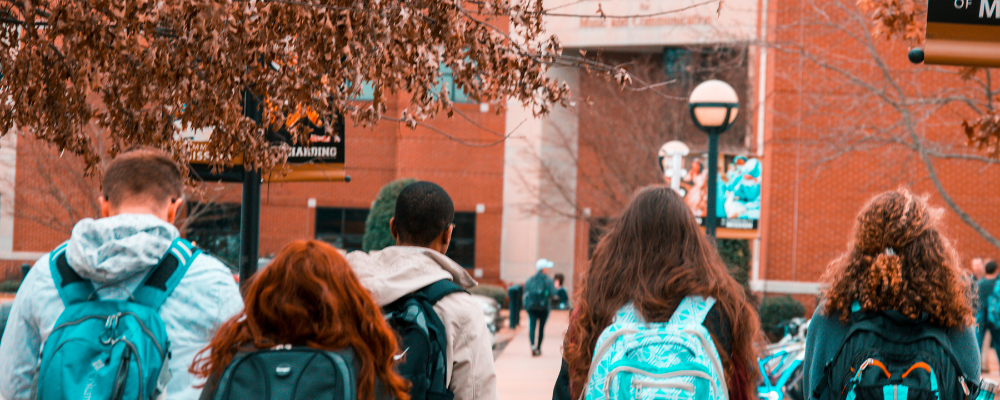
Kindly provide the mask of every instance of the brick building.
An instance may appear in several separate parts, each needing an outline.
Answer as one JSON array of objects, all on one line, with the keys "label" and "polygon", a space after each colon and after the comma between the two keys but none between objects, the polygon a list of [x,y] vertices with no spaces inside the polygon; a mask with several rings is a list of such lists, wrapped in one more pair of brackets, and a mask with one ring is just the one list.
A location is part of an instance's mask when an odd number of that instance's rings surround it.
[{"label": "brick building", "polygon": [[[360,249],[365,218],[380,188],[394,179],[412,178],[437,182],[452,196],[456,210],[456,230],[449,254],[483,282],[498,283],[499,270],[504,148],[499,137],[504,134],[504,115],[489,106],[458,98],[457,110],[469,118],[439,118],[413,130],[392,122],[384,122],[372,128],[357,128],[348,123],[345,134],[346,172],[352,179],[348,182],[264,183],[261,190],[260,255],[274,254],[289,241],[301,238],[320,238],[347,250]],[[97,195],[94,182],[85,178],[77,161],[69,155],[62,157],[34,140],[8,135],[0,155],[7,178],[0,195],[2,206],[0,221],[0,277],[18,277],[20,264],[31,263],[69,237],[72,221],[94,216],[98,210],[90,200]],[[235,267],[237,260],[241,185],[212,183],[188,202],[211,204],[201,216],[209,222],[194,222],[185,233],[190,236],[223,238],[217,242],[199,242]],[[405,97],[399,96],[388,107],[387,115],[398,115],[405,106]]]},{"label": "brick building", "polygon": [[[261,254],[268,255],[293,238],[317,237],[346,248],[359,247],[364,217],[381,185],[406,176],[438,182],[453,196],[459,215],[455,257],[486,283],[520,283],[533,273],[536,258],[555,260],[554,271],[570,275],[586,270],[590,247],[602,222],[614,217],[635,187],[664,181],[656,165],[657,150],[667,139],[685,140],[695,152],[706,145],[686,114],[688,86],[709,78],[723,78],[737,88],[742,101],[737,126],[723,136],[722,153],[759,158],[763,165],[762,207],[757,230],[721,232],[721,236],[749,240],[753,255],[750,286],[763,295],[788,294],[813,307],[825,266],[844,251],[855,214],[876,193],[902,186],[929,195],[931,204],[945,208],[942,225],[963,258],[1000,255],[966,220],[975,221],[986,232],[1000,235],[1000,164],[966,147],[960,124],[997,91],[982,74],[965,81],[953,69],[909,65],[902,45],[871,37],[869,26],[852,1],[806,2],[787,0],[727,0],[720,14],[714,6],[695,7],[680,13],[661,13],[698,2],[627,0],[601,4],[606,15],[657,15],[631,18],[553,17],[546,24],[571,54],[655,67],[649,78],[679,79],[676,84],[658,88],[667,98],[627,91],[607,92],[605,81],[574,68],[555,68],[549,73],[571,84],[575,104],[540,119],[513,101],[502,114],[472,102],[456,106],[475,123],[459,117],[429,121],[430,126],[477,146],[468,146],[423,126],[414,131],[386,121],[371,129],[346,127],[346,168],[352,182],[265,184],[262,189]],[[42,147],[8,136],[0,150],[0,275],[14,273],[22,262],[33,260],[69,236],[67,226],[42,217],[53,215],[60,221],[94,213],[78,169],[53,166],[75,165]],[[238,232],[239,185],[225,185],[205,191],[208,199],[222,204],[219,222],[207,227],[221,237]],[[593,3],[564,0],[545,5],[564,14],[594,15]],[[405,100],[399,97],[387,114],[399,114]],[[613,149],[621,153],[598,154],[592,149]],[[634,107],[614,108],[629,101],[641,102]]]}]

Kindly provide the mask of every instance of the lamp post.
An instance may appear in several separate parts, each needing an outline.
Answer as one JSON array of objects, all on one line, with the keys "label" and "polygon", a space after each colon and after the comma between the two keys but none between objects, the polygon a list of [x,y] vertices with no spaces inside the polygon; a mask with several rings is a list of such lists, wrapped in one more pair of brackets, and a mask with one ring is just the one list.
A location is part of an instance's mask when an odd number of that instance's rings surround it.
[{"label": "lamp post", "polygon": [[718,182],[718,136],[732,126],[738,113],[739,99],[735,90],[727,83],[717,80],[708,80],[698,85],[689,96],[689,106],[691,115],[695,125],[709,135],[708,156],[708,188],[705,221],[706,234],[714,243],[717,222],[716,209]]}]

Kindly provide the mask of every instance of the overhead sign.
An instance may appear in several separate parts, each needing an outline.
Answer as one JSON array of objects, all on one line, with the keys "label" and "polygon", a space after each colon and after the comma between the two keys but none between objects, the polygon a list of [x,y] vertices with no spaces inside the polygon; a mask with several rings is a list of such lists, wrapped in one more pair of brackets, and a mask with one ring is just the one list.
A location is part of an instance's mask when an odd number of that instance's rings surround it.
[{"label": "overhead sign", "polygon": [[993,67],[1000,67],[1000,0],[928,0],[927,27],[924,48],[924,62],[928,64]]},{"label": "overhead sign", "polygon": [[[265,138],[270,142],[276,144],[284,143],[291,147],[286,163],[288,170],[286,174],[281,174],[280,166],[274,170],[263,174],[264,181],[273,182],[338,181],[349,180],[345,171],[345,126],[343,116],[338,113],[332,120],[333,125],[332,134],[328,134],[325,128],[323,119],[316,113],[308,109],[304,111],[300,109],[283,124],[270,125],[265,132]],[[213,128],[197,129],[187,129],[182,131],[182,136],[193,141],[193,151],[189,160],[195,172],[207,179],[242,180],[237,176],[242,176],[242,159],[238,158],[230,161],[227,166],[228,173],[214,174],[209,173],[207,147]],[[298,124],[309,133],[308,143],[293,143],[289,128]]]}]

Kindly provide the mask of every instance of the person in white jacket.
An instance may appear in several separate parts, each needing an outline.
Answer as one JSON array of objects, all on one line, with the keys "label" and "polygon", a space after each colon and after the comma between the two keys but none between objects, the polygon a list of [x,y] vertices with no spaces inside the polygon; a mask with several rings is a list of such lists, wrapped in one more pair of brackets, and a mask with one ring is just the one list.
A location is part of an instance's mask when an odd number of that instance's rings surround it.
[{"label": "person in white jacket", "polygon": [[[380,306],[385,306],[404,296],[443,279],[449,279],[466,289],[476,286],[477,282],[459,265],[445,255],[450,242],[453,228],[454,208],[451,198],[440,186],[430,182],[415,182],[402,190],[396,203],[395,216],[390,221],[390,230],[398,245],[368,253],[357,251],[349,253],[346,258],[364,286],[368,289]],[[481,310],[481,305],[466,292],[448,294],[433,306],[445,327],[447,338],[446,358],[447,362],[447,386],[455,395],[454,400],[497,400],[496,377],[490,335]]]},{"label": "person in white jacket", "polygon": [[[150,271],[157,266],[172,243],[180,234],[172,223],[182,202],[183,181],[180,168],[170,157],[155,149],[141,148],[123,153],[110,163],[102,181],[101,219],[82,219],[74,226],[66,251],[68,265],[81,277],[96,285],[99,299],[120,300],[128,298]],[[217,259],[203,253],[194,258],[180,282],[159,309],[171,346],[171,356],[168,367],[172,376],[165,389],[166,399],[198,399],[202,380],[194,379],[188,371],[196,352],[207,346],[218,326],[243,309],[243,302],[230,270]],[[35,263],[25,278],[15,298],[0,345],[0,399],[15,400],[35,398],[41,349],[65,307],[54,282],[48,254]]]}]

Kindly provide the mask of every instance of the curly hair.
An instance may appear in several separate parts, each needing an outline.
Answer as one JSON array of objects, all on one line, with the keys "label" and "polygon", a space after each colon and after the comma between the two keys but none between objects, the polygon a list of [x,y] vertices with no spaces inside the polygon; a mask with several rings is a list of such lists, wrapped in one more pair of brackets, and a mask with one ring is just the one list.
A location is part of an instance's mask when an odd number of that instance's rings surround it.
[{"label": "curly hair", "polygon": [[190,370],[194,375],[202,377],[220,377],[238,351],[248,348],[269,348],[279,344],[292,344],[327,350],[334,350],[351,347],[361,364],[358,373],[358,400],[375,400],[375,377],[379,378],[389,393],[399,400],[409,400],[407,392],[409,383],[394,370],[393,357],[398,349],[395,335],[382,316],[379,307],[363,287],[343,256],[332,246],[316,240],[298,240],[286,246],[267,268],[258,273],[246,292],[246,305],[244,310],[220,326],[208,347],[199,352]]},{"label": "curly hair", "polygon": [[925,198],[913,196],[906,188],[883,193],[873,198],[858,215],[847,252],[832,262],[823,279],[831,284],[825,293],[824,313],[829,316],[838,316],[841,322],[848,323],[853,301],[858,301],[862,311],[894,310],[910,318],[918,318],[926,312],[930,323],[949,328],[969,327],[974,323],[974,300],[969,281],[962,276],[956,251],[945,237],[939,232],[938,226],[942,211],[929,206]]},{"label": "curly hair", "polygon": [[[598,337],[611,322],[618,310],[627,303],[633,302],[645,321],[656,322],[668,321],[676,308],[686,295],[710,296],[717,299],[716,305],[724,318],[729,322],[732,353],[719,352],[732,400],[756,400],[755,387],[760,377],[757,365],[757,348],[762,338],[759,319],[744,290],[731,276],[715,249],[701,230],[694,216],[681,197],[667,186],[655,185],[638,190],[616,223],[596,246],[591,264],[579,293],[578,304],[565,345],[564,357],[570,368],[571,387],[575,397],[584,390]],[[716,337],[716,349],[721,349]]]}]

